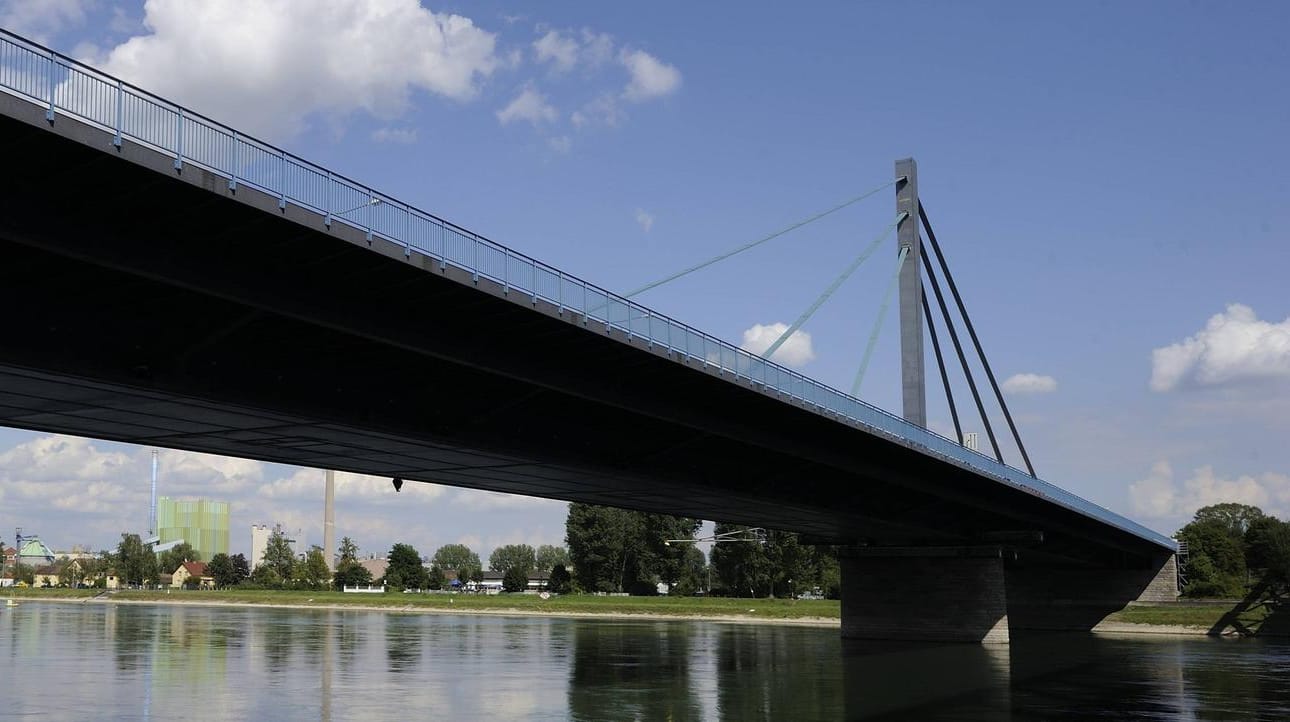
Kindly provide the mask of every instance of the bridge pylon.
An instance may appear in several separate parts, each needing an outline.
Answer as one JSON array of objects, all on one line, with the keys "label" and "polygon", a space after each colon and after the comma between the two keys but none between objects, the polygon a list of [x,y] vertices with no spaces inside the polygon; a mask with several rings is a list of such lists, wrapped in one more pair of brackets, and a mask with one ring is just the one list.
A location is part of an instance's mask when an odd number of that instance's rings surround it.
[{"label": "bridge pylon", "polygon": [[917,179],[917,165],[913,157],[895,161],[896,188],[896,210],[900,220],[897,227],[897,253],[907,249],[907,256],[899,274],[899,305],[901,348],[902,398],[902,414],[904,419],[923,428],[927,428],[926,409],[926,391],[924,367],[923,290],[921,279],[922,257],[919,202]]}]

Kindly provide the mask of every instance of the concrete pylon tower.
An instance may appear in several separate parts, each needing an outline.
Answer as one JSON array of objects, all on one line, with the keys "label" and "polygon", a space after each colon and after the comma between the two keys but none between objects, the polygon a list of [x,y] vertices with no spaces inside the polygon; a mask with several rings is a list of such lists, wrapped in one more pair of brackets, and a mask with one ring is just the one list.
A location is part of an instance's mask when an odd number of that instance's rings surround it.
[{"label": "concrete pylon tower", "polygon": [[924,370],[922,288],[921,273],[922,257],[916,163],[912,157],[895,161],[897,214],[905,213],[897,228],[897,251],[909,249],[899,276],[899,302],[901,337],[902,415],[908,421],[925,429],[927,425]]},{"label": "concrete pylon tower", "polygon": [[335,542],[334,537],[334,506],[335,472],[328,469],[325,473],[325,496],[323,553],[328,565],[329,570],[335,572],[334,553]]}]

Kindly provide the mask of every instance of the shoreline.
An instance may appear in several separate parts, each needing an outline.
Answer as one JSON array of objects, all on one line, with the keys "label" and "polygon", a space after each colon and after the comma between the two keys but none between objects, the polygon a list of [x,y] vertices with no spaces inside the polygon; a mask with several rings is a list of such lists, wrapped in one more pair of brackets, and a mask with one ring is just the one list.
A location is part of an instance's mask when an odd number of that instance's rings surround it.
[{"label": "shoreline", "polygon": [[735,624],[790,626],[825,628],[829,627],[840,628],[841,619],[822,617],[779,618],[725,615],[606,612],[531,610],[516,608],[450,608],[413,605],[390,605],[280,602],[252,602],[196,599],[192,600],[170,599],[118,599],[107,596],[80,598],[47,598],[29,597],[21,598],[20,605],[31,602],[47,604],[97,604],[183,606],[304,610],[319,611],[347,611],[442,615],[474,615],[579,619],[595,619],[625,621],[694,621]]},{"label": "shoreline", "polygon": [[[175,607],[194,607],[276,609],[292,610],[441,615],[478,615],[487,616],[625,621],[666,621],[829,628],[841,628],[841,619],[826,617],[779,618],[712,614],[672,614],[652,612],[612,612],[537,610],[507,607],[491,608],[465,607],[457,608],[414,605],[386,605],[322,602],[318,603],[229,601],[212,599],[119,599],[109,595],[104,597],[68,598],[47,598],[31,597],[21,598],[20,604],[30,603],[84,605],[151,605]],[[1176,624],[1149,624],[1115,621],[1103,621],[1090,630],[1093,634],[1118,636],[1167,637],[1211,637],[1208,627]]]}]

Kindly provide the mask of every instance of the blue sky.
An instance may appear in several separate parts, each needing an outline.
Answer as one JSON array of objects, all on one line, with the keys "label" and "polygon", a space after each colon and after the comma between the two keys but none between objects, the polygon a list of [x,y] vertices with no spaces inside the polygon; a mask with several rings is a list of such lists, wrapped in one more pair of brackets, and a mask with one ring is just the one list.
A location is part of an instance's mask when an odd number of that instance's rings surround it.
[{"label": "blue sky", "polygon": [[[1290,515],[1290,299],[1283,280],[1290,265],[1290,108],[1284,3],[814,3],[793,7],[756,3],[499,3],[419,5],[413,0],[314,0],[112,3],[89,0],[0,1],[1,24],[608,288],[628,290],[793,222],[890,180],[895,158],[917,157],[922,194],[998,375],[1048,377],[1013,381],[1010,402],[1040,476],[1168,533],[1202,504],[1232,499]],[[890,190],[806,229],[641,297],[641,301],[738,344],[755,324],[789,323],[895,215]],[[146,525],[147,449],[0,430],[0,509],[57,547],[110,545],[122,529]],[[345,479],[339,527],[373,552],[406,540],[427,552],[444,543],[559,542],[563,532],[564,504],[422,486],[395,506],[383,480]],[[164,451],[162,490],[233,500],[235,530],[278,520],[320,539],[321,473]],[[892,240],[807,324],[812,358],[801,370],[839,388],[849,389],[894,264]],[[897,326],[891,309],[861,396],[898,412]],[[934,402],[931,425],[948,433],[949,413]],[[234,551],[249,548],[249,533],[234,532]]]}]

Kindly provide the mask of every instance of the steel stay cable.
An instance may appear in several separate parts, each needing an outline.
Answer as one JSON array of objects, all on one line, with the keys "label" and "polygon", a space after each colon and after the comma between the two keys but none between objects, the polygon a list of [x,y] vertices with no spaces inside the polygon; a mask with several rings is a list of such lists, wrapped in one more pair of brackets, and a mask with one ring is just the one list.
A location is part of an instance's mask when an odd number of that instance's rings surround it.
[{"label": "steel stay cable", "polygon": [[898,260],[895,271],[885,291],[883,301],[878,312],[874,327],[871,332],[864,355],[851,389],[851,395],[859,399],[859,390],[868,366],[883,324],[884,318],[902,269],[910,250],[909,246],[902,246],[900,250]]},{"label": "steel stay cable", "polygon": [[1002,454],[986,412],[978,389],[963,351],[961,342],[955,329],[929,257],[925,253],[920,255],[927,275],[932,287],[965,376],[996,458],[999,462],[1003,463]]},{"label": "steel stay cable", "polygon": [[748,250],[788,233],[857,203],[893,185],[904,178],[898,178],[817,214],[783,228],[768,235],[723,253],[715,257],[672,274],[664,278],[647,284],[622,295],[622,297],[628,299]]},{"label": "steel stay cable", "polygon": [[939,264],[945,275],[947,283],[966,325],[983,367],[1022,457],[1031,476],[1036,477],[1035,472],[1008,407],[987,359],[974,327],[963,302],[925,211],[920,203],[920,219],[926,231]]},{"label": "steel stay cable", "polygon": [[922,306],[934,352],[945,391],[957,438],[960,445],[964,444],[964,437],[946,368],[934,322],[927,300],[926,290],[919,288],[924,292],[920,293]]},{"label": "steel stay cable", "polygon": [[877,248],[890,234],[909,214],[902,211],[892,223],[862,251],[826,289],[797,319],[793,324],[789,327],[764,351],[759,355],[764,359],[769,359],[783,344],[790,337],[808,320]]}]

